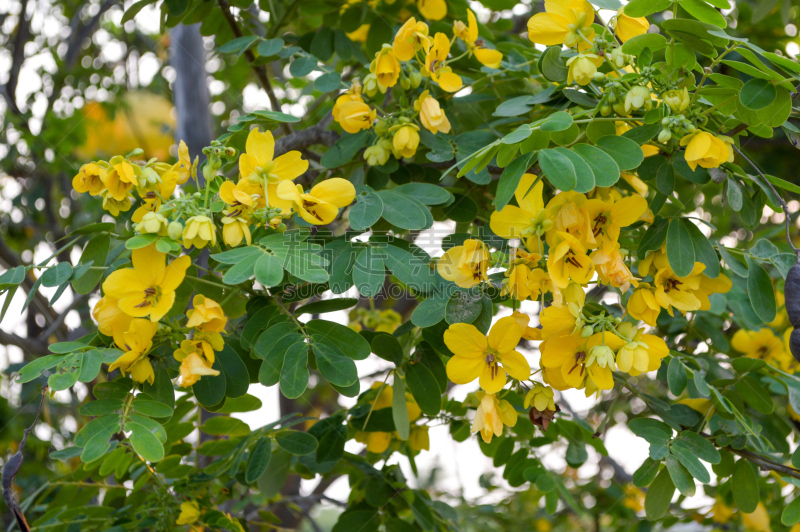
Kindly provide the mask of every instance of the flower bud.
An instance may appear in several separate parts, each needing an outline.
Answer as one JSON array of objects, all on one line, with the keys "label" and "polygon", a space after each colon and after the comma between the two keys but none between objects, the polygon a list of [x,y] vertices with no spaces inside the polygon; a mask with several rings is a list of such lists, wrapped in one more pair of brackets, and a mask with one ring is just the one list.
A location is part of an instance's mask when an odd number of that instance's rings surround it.
[{"label": "flower bud", "polygon": [[602,81],[606,78],[606,74],[602,72],[595,72],[593,76],[593,81],[598,82]]},{"label": "flower bud", "polygon": [[609,116],[612,112],[612,107],[606,104],[601,106],[600,111],[601,116],[605,117]]},{"label": "flower bud", "polygon": [[419,87],[423,79],[421,74],[419,71],[415,71],[410,74],[409,78],[411,83],[411,86],[415,89]]},{"label": "flower bud", "polygon": [[580,334],[582,338],[587,338],[593,335],[594,334],[594,330],[592,326],[586,325],[588,326],[583,327]]},{"label": "flower bud", "polygon": [[409,78],[407,77],[403,77],[400,81],[401,87],[405,90],[410,90],[411,86],[411,82]]},{"label": "flower bud", "polygon": [[663,100],[670,108],[675,113],[681,113],[689,106],[690,102],[688,90],[684,87],[683,91],[675,90],[668,91],[663,94]]},{"label": "flower bud", "polygon": [[595,364],[600,367],[606,368],[607,367],[613,371],[615,367],[614,363],[615,357],[614,351],[609,347],[605,345],[598,345],[591,348],[589,352],[589,357],[586,363],[587,367]]},{"label": "flower bud", "polygon": [[665,128],[661,130],[658,136],[658,141],[662,143],[665,143],[669,141],[672,137],[671,131],[670,130]]},{"label": "flower bud", "polygon": [[183,225],[177,221],[173,221],[169,223],[167,230],[168,236],[172,239],[178,241],[181,237],[183,230]]},{"label": "flower bud", "polygon": [[155,212],[146,212],[143,216],[141,221],[134,227],[135,231],[144,234],[164,234],[167,228],[168,220],[162,215]]},{"label": "flower bud", "polygon": [[384,165],[387,162],[391,153],[391,143],[387,149],[385,142],[379,142],[374,145],[367,148],[364,153],[364,158],[370,166]]}]

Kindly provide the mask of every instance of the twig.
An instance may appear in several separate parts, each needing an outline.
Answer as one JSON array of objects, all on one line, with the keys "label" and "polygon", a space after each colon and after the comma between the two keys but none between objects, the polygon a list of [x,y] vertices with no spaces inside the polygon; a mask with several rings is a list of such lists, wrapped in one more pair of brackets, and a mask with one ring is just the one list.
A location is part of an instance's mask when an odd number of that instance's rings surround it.
[{"label": "twig", "polygon": [[784,219],[786,231],[786,237],[789,245],[795,253],[796,257],[796,262],[800,262],[800,250],[793,244],[791,236],[791,217],[786,202],[777,191],[769,180],[757,166],[737,147],[733,145],[733,149],[754,169],[764,181],[775,196],[782,208],[784,213]]},{"label": "twig", "polygon": [[12,61],[7,82],[3,91],[9,107],[18,116],[21,112],[16,103],[16,91],[22,64],[24,61],[24,46],[27,41],[30,34],[30,21],[27,17],[27,10],[28,0],[22,0],[16,34],[14,40],[14,49],[12,55]]},{"label": "twig", "polygon": [[743,458],[748,460],[759,466],[765,470],[771,470],[796,479],[800,479],[800,470],[779,463],[750,451],[743,449],[739,450],[729,447],[725,448],[733,453],[738,455]]},{"label": "twig", "polygon": [[42,341],[47,343],[47,339],[59,329],[66,318],[69,312],[73,310],[88,298],[88,294],[76,296],[67,308],[59,314],[55,321],[41,334]]},{"label": "twig", "polygon": [[[275,95],[264,65],[255,65],[255,57],[251,50],[247,49],[244,53],[245,57],[258,78],[262,87],[267,94],[273,111],[280,112],[281,108],[280,103]],[[233,33],[236,38],[242,37],[242,33],[235,19],[230,10],[228,3],[224,0],[218,0],[218,3]],[[293,131],[289,124],[282,122],[280,124],[281,129],[285,135],[290,135]]]},{"label": "twig", "polygon": [[23,452],[29,435],[38,421],[48,389],[46,384],[42,390],[42,398],[35,418],[31,426],[24,430],[23,436],[19,444],[17,452],[12,455],[4,465],[2,471],[2,493],[6,504],[12,512],[16,520],[18,526],[22,532],[30,532],[30,528],[16,500],[13,490],[13,479],[22,467],[24,461]]}]

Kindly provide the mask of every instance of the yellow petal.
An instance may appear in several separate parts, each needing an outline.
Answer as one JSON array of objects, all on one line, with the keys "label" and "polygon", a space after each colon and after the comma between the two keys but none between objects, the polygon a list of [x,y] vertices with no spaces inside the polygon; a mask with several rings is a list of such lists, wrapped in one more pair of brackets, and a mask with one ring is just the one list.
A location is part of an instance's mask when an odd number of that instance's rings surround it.
[{"label": "yellow petal", "polygon": [[530,226],[530,213],[518,207],[511,205],[507,205],[500,211],[496,211],[491,214],[490,221],[490,227],[493,232],[504,239],[522,238],[524,230]]},{"label": "yellow petal", "polygon": [[493,371],[490,366],[484,363],[482,372],[480,375],[479,383],[481,388],[488,394],[494,394],[501,391],[506,382],[506,372],[502,367],[498,367]]},{"label": "yellow petal", "polygon": [[444,90],[448,92],[456,92],[462,88],[463,82],[461,78],[456,74],[452,72],[444,72],[439,75],[438,80],[440,87]]},{"label": "yellow petal", "polygon": [[496,69],[500,67],[503,56],[502,52],[493,49],[483,48],[479,48],[475,50],[475,56],[479,62],[488,67]]},{"label": "yellow petal", "polygon": [[566,37],[569,32],[570,21],[563,16],[552,13],[538,13],[531,18],[528,22],[528,34],[529,38],[532,42],[549,46],[563,44]]},{"label": "yellow petal", "polygon": [[636,222],[647,209],[647,200],[640,196],[630,196],[615,202],[611,209],[611,219],[618,227],[626,227]]},{"label": "yellow petal", "polygon": [[534,215],[544,208],[543,197],[543,180],[539,180],[534,186],[537,176],[533,174],[524,173],[515,191],[515,197],[520,207],[524,210]]},{"label": "yellow petal", "polygon": [[521,332],[516,320],[513,316],[508,316],[498,320],[492,327],[489,333],[488,339],[488,343],[491,348],[495,349],[501,354],[513,351],[517,346],[521,338]]},{"label": "yellow petal", "polygon": [[518,380],[525,380],[529,378],[531,372],[530,365],[523,355],[516,351],[510,351],[501,355],[501,362],[503,367],[510,376]]},{"label": "yellow petal", "polygon": [[[248,135],[246,143],[246,152],[255,159],[256,165],[263,166],[273,160],[275,142],[272,133],[269,131],[262,132],[255,128]],[[241,166],[241,158],[240,163]]]},{"label": "yellow petal", "polygon": [[311,189],[310,195],[320,200],[334,205],[339,208],[349,205],[355,199],[355,189],[352,183],[346,179],[338,178],[331,178],[318,184]]},{"label": "yellow petal", "polygon": [[166,255],[155,248],[155,243],[143,248],[133,250],[132,255],[132,259],[133,267],[141,283],[149,286],[158,285],[163,278]]},{"label": "yellow petal", "polygon": [[486,361],[482,358],[468,358],[460,356],[453,356],[448,362],[446,366],[447,377],[456,384],[467,384],[479,377],[486,366]]},{"label": "yellow petal", "polygon": [[309,166],[309,161],[302,159],[300,151],[291,151],[280,156],[275,159],[276,167],[273,173],[277,175],[283,180],[292,180],[305,173]]},{"label": "yellow petal", "polygon": [[[473,324],[457,323],[448,327],[443,336],[444,341],[448,348],[455,354],[460,357],[473,358],[477,358],[483,362],[484,353],[489,345],[487,339]],[[517,334],[519,334],[519,329],[517,325]]]}]

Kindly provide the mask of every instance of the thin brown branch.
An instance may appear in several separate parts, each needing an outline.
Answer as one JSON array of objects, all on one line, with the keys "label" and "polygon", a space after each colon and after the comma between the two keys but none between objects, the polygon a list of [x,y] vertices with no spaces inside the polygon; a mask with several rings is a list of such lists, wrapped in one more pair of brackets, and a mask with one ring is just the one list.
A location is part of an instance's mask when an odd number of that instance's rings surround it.
[{"label": "thin brown branch", "polygon": [[24,47],[30,35],[30,21],[27,17],[27,10],[28,0],[22,0],[20,10],[19,19],[13,44],[12,60],[8,80],[3,90],[4,95],[11,110],[16,114],[20,114],[21,112],[16,103],[16,91],[22,64],[24,61]]},{"label": "thin brown branch", "polygon": [[791,477],[796,479],[800,479],[800,470],[774,461],[768,458],[759,455],[745,449],[738,450],[730,447],[725,448],[735,454],[754,463],[764,470],[775,471],[783,475]]},{"label": "thin brown branch", "polygon": [[22,337],[12,333],[8,333],[0,330],[0,345],[12,345],[18,347],[27,353],[42,356],[49,354],[47,347],[47,344],[39,340]]},{"label": "thin brown branch", "polygon": [[[265,68],[264,65],[255,65],[255,57],[252,51],[248,49],[244,53],[245,57],[258,78],[261,85],[267,94],[273,111],[281,112],[281,108],[280,103],[275,94]],[[233,33],[236,38],[242,37],[242,33],[235,18],[231,12],[228,3],[224,0],[218,0],[218,3]],[[280,125],[281,129],[285,135],[290,135],[293,131],[289,124],[282,122]]]}]

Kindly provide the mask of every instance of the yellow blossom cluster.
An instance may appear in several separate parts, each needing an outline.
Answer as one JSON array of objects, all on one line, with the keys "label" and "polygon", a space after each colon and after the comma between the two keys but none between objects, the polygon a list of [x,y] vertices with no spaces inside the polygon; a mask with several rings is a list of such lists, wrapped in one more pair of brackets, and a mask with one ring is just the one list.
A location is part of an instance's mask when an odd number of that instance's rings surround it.
[{"label": "yellow blossom cluster", "polygon": [[[429,450],[430,445],[429,436],[429,426],[414,423],[420,418],[422,412],[411,393],[407,391],[405,395],[409,421],[411,425],[408,440],[409,448],[413,451]],[[355,435],[355,440],[366,445],[367,451],[371,453],[380,454],[386,451],[392,443],[400,441],[397,432],[392,433],[384,432],[367,432],[359,430]],[[375,382],[371,388],[378,390],[375,398],[370,402],[373,410],[392,408],[393,400],[393,386]]]},{"label": "yellow blossom cluster", "polygon": [[[454,72],[451,63],[463,56],[475,57],[481,64],[491,68],[499,68],[503,56],[501,52],[491,48],[480,38],[477,20],[472,10],[467,10],[467,23],[459,20],[454,21],[452,38],[441,32],[431,35],[428,24],[413,17],[408,18],[396,34],[392,43],[386,43],[376,54],[370,65],[370,74],[362,81],[355,79],[349,89],[338,97],[332,111],[334,120],[348,133],[354,133],[374,127],[377,137],[364,153],[365,160],[371,165],[384,165],[392,155],[397,159],[414,157],[420,142],[419,130],[423,127],[433,133],[450,133],[451,125],[438,100],[431,93],[431,82],[447,93],[457,92],[464,86],[462,78]],[[400,108],[392,112],[382,111],[382,116],[377,116],[378,109],[366,103],[363,98],[384,94],[399,83],[405,91],[419,89],[424,80],[425,88],[414,101],[404,95],[400,100]],[[440,0],[424,2],[420,0],[419,12],[430,20],[439,20],[447,14],[446,4]],[[456,58],[451,58],[451,48],[457,39],[463,41],[465,52]]]}]

